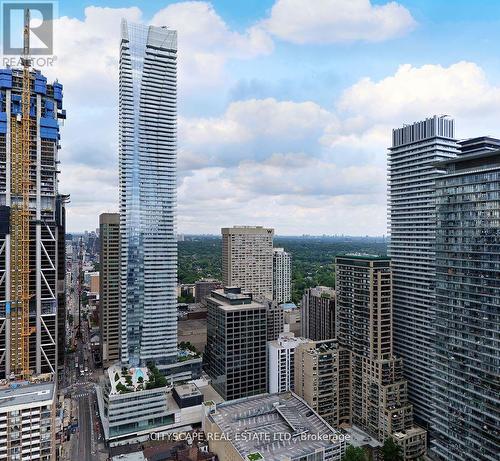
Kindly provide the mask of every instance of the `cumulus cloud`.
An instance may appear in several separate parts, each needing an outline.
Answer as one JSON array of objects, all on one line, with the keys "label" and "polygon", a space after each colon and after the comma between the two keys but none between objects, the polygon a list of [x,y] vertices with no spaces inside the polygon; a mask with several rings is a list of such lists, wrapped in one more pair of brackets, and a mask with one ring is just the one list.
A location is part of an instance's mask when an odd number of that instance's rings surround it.
[{"label": "cumulus cloud", "polygon": [[230,58],[247,59],[272,52],[273,48],[273,42],[265,31],[257,27],[251,27],[243,33],[232,31],[217,13],[210,3],[201,1],[189,1],[169,5],[155,14],[151,22],[154,25],[165,25],[179,31],[178,44],[183,53],[179,53],[180,78],[186,86],[192,83],[205,85],[214,84],[219,85],[223,76],[225,61]]},{"label": "cumulus cloud", "polygon": [[372,119],[383,120],[394,120],[403,114],[407,117],[420,117],[434,113],[447,113],[460,116],[483,113],[487,111],[496,110],[500,101],[500,88],[493,85],[489,82],[483,70],[475,63],[462,61],[446,67],[439,65],[425,65],[417,68],[409,64],[401,65],[395,74],[378,81],[374,81],[369,78],[364,78],[346,90],[341,97],[338,106],[339,110],[349,114],[355,114]]},{"label": "cumulus cloud", "polygon": [[482,68],[475,63],[462,61],[446,66],[428,64],[418,67],[407,64],[401,65],[394,74],[377,81],[367,77],[362,79],[345,90],[341,95],[336,105],[336,110],[340,123],[326,130],[322,140],[325,145],[339,148],[343,145],[357,146],[370,145],[378,149],[389,145],[392,128],[437,114],[448,114],[457,120],[456,137],[461,138],[490,134],[497,135],[498,116],[500,116],[500,87],[490,82]]},{"label": "cumulus cloud", "polygon": [[403,35],[413,29],[416,23],[408,10],[396,2],[390,2],[380,5],[372,4],[370,0],[277,0],[271,10],[270,17],[262,22],[262,26],[272,34],[284,40],[297,44],[314,43],[329,43],[355,41],[361,40],[377,42]]},{"label": "cumulus cloud", "polygon": [[313,155],[318,144],[318,139],[325,127],[332,123],[335,117],[332,113],[315,103],[309,101],[305,102],[279,101],[273,98],[253,99],[231,103],[222,116],[209,118],[179,118],[180,166],[183,170],[209,166],[233,165],[245,160],[263,160],[278,152],[285,152],[291,150],[305,150]]}]

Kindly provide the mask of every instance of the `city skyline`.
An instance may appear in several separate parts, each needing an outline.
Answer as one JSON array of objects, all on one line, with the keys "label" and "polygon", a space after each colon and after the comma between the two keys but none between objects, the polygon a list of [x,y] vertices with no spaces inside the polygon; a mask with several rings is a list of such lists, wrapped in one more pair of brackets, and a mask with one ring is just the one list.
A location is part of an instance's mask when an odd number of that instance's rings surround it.
[{"label": "city skyline", "polygon": [[[98,213],[117,211],[117,149],[116,122],[117,67],[116,48],[121,17],[145,23],[164,24],[180,32],[179,45],[184,57],[179,63],[179,233],[218,233],[219,227],[237,224],[273,226],[280,235],[322,234],[381,235],[386,233],[385,169],[386,149],[390,144],[391,128],[445,112],[455,117],[459,139],[482,134],[495,136],[494,124],[500,92],[496,58],[485,51],[493,40],[494,18],[500,7],[485,1],[472,7],[464,2],[455,2],[453,10],[446,9],[446,2],[399,1],[391,10],[387,1],[347,2],[352,8],[345,12],[346,1],[319,2],[323,27],[314,24],[315,16],[303,21],[287,13],[287,5],[301,2],[252,2],[252,6],[233,6],[228,1],[200,2],[141,2],[141,10],[112,0],[94,2],[95,7],[85,10],[61,1],[55,39],[57,64],[46,71],[65,82],[69,110],[78,106],[78,116],[66,124],[63,152],[66,167],[61,176],[61,186],[71,194],[72,206],[68,213],[68,231],[96,228]],[[328,12],[328,5],[345,14],[345,24],[353,34],[347,39],[333,32],[340,28]],[[386,30],[372,22],[375,14],[394,19],[395,26]],[[86,79],[73,69],[75,65],[92,68],[94,79]],[[89,37],[87,49],[76,53],[76,48],[84,37]],[[213,218],[221,207],[225,208],[224,222]],[[329,32],[318,36],[308,34],[316,29]],[[90,130],[96,134],[90,139],[84,134]],[[258,123],[262,119],[273,123]]]}]

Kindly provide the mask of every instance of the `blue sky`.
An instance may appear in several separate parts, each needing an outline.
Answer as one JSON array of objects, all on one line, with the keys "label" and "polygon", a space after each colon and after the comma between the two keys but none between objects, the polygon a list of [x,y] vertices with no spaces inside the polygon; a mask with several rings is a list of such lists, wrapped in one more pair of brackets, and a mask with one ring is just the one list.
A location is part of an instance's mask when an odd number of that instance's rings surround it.
[{"label": "blue sky", "polygon": [[117,67],[120,18],[176,28],[179,36],[179,193],[178,232],[219,232],[220,227],[236,224],[259,224],[274,227],[279,234],[384,234],[386,226],[385,197],[385,157],[392,128],[439,112],[456,117],[458,138],[487,134],[500,136],[500,73],[497,32],[500,24],[500,2],[493,0],[400,0],[262,0],[194,2],[112,0],[88,2],[59,1],[59,18],[56,22],[56,45],[57,65],[44,71],[64,84],[68,118],[62,133],[61,191],[71,193],[72,201],[68,216],[68,229],[74,231],[96,227],[100,212],[117,210]]}]

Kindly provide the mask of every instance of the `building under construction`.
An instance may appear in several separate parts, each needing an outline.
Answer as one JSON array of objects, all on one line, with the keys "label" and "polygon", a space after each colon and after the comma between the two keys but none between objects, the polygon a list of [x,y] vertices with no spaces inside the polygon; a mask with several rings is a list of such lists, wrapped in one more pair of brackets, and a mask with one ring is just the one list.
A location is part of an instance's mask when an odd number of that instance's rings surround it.
[{"label": "building under construction", "polygon": [[[58,194],[58,178],[59,120],[65,118],[65,112],[62,107],[62,85],[58,83],[48,84],[46,78],[39,72],[26,65],[19,69],[0,69],[0,378],[15,379],[29,379],[40,374],[57,372],[58,346],[65,347],[58,335],[64,334],[64,328],[58,329],[58,304],[64,303],[64,267],[61,260],[64,256],[64,209],[66,198]],[[64,327],[64,317],[59,320],[60,327]]]}]

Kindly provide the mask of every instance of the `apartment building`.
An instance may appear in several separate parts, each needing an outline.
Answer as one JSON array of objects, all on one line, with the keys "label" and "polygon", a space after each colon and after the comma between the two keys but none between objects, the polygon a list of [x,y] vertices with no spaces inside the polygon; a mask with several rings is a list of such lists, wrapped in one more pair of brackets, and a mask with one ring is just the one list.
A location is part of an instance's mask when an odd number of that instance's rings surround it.
[{"label": "apartment building", "polygon": [[225,287],[240,287],[244,291],[252,293],[255,297],[262,296],[272,300],[273,294],[273,242],[274,230],[258,226],[234,226],[233,228],[222,228],[222,249],[223,283]]}]

